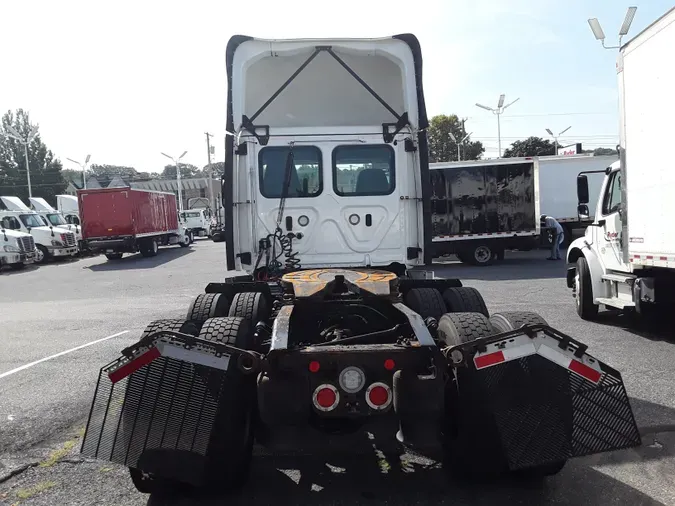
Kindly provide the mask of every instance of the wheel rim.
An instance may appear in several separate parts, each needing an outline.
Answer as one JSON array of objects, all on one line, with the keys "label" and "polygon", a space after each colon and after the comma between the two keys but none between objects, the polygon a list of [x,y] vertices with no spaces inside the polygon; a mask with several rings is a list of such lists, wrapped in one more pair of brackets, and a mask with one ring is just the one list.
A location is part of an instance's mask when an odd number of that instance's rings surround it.
[{"label": "wheel rim", "polygon": [[480,246],[474,250],[474,256],[475,260],[479,263],[484,263],[489,261],[492,255],[491,251],[488,247],[484,246]]},{"label": "wheel rim", "polygon": [[153,241],[153,251],[155,254],[158,250],[158,246],[156,241]]},{"label": "wheel rim", "polygon": [[36,260],[39,264],[40,263],[44,260],[44,254],[40,248],[37,248],[36,256]]}]

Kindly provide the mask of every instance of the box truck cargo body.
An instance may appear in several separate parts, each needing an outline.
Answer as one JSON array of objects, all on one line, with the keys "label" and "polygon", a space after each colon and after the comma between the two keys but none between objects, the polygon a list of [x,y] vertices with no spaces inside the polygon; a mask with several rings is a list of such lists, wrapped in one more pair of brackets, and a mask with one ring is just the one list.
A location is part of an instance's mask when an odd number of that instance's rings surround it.
[{"label": "box truck cargo body", "polygon": [[[573,242],[568,251],[568,286],[572,288],[578,313],[584,319],[594,318],[600,305],[643,313],[650,313],[658,309],[670,312],[675,308],[675,232],[673,228],[675,213],[675,172],[668,157],[663,156],[663,147],[668,146],[675,134],[672,119],[675,114],[675,103],[670,99],[675,85],[675,68],[670,63],[675,42],[675,9],[672,9],[621,48],[617,63],[620,121],[620,155],[605,176],[596,208],[594,223],[586,229],[585,236]],[[578,182],[579,214],[590,215],[588,177],[581,175]]]},{"label": "box truck cargo body", "polygon": [[431,200],[433,244],[434,257],[454,253],[464,262],[479,265],[487,265],[501,257],[506,249],[530,250],[537,245],[540,227],[538,191],[538,162],[535,158],[519,159],[509,159],[438,163],[430,163],[430,170],[432,191]]},{"label": "box truck cargo body", "polygon": [[[562,225],[565,233],[565,239],[564,244],[569,244],[575,236],[583,235],[585,228],[593,222],[595,208],[602,185],[605,171],[614,162],[618,160],[618,155],[607,155],[595,156],[591,154],[554,156],[539,156],[539,192],[541,213],[554,218]],[[591,198],[589,208],[593,211],[589,216],[579,217],[577,207],[576,185],[577,177],[581,173],[590,173],[588,178]],[[542,229],[542,245],[550,246],[553,235],[552,230]]]},{"label": "box truck cargo body", "polygon": [[132,189],[128,187],[115,188],[78,190],[79,209],[81,214],[83,237],[90,249],[103,251],[109,259],[118,259],[125,253],[133,253],[140,251],[143,256],[155,256],[158,246],[176,244],[187,247],[190,243],[189,232],[179,223],[175,195],[170,193]]}]

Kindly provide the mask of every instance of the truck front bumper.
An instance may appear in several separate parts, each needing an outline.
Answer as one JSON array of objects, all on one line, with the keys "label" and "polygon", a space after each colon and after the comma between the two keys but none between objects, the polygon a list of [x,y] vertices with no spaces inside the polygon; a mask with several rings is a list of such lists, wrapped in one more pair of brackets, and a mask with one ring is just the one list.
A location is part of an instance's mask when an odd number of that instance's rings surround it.
[{"label": "truck front bumper", "polygon": [[35,253],[4,253],[3,256],[0,256],[0,265],[11,264],[21,264],[28,265],[34,263],[35,259]]},{"label": "truck front bumper", "polygon": [[50,254],[55,257],[59,257],[72,256],[77,253],[77,246],[67,247],[60,247],[48,246],[47,249]]}]

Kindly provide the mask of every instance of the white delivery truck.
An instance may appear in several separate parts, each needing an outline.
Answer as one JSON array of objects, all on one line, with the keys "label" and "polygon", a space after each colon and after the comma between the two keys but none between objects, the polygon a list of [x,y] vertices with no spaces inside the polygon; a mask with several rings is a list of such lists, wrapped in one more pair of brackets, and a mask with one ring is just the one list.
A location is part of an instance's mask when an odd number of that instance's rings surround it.
[{"label": "white delivery truck", "polygon": [[67,223],[80,226],[81,223],[78,200],[76,196],[63,194],[65,195],[56,195],[57,201],[57,209],[64,217]]},{"label": "white delivery truck", "polygon": [[[671,10],[622,47],[617,62],[620,114],[620,158],[606,172],[597,205],[593,224],[586,229],[585,236],[574,241],[568,249],[567,261],[573,265],[568,269],[567,286],[573,289],[578,315],[587,320],[596,316],[600,305],[645,313],[660,308],[672,311],[675,307],[675,232],[672,225],[675,214],[675,171],[672,164],[663,155],[663,149],[670,145],[675,134],[672,119],[675,115],[675,104],[671,98],[675,83],[675,68],[670,63],[675,45],[675,8]],[[588,176],[580,174],[577,188],[580,216],[589,216]]]},{"label": "white delivery truck", "polygon": [[211,236],[212,216],[211,211],[207,208],[194,208],[182,211],[180,214],[180,218],[184,225],[190,231],[191,238],[198,237]]},{"label": "white delivery truck", "polygon": [[10,196],[0,196],[4,209],[0,209],[0,218],[5,228],[28,233],[34,238],[38,252],[36,262],[41,263],[52,257],[71,257],[77,253],[77,247],[75,234],[69,230],[58,227],[47,226],[42,220],[40,215],[28,208],[18,197]]},{"label": "white delivery truck", "polygon": [[[602,172],[614,162],[618,160],[618,155],[607,155],[595,156],[591,154],[582,154],[578,155],[554,156],[539,156],[539,196],[541,213],[555,218],[563,227],[565,236],[564,244],[569,244],[575,236],[582,235],[585,228],[593,222],[594,215],[579,217],[577,211],[576,186],[577,176],[581,173],[591,173]],[[588,204],[590,209],[594,210],[602,183],[602,177],[592,177],[589,179],[591,200]],[[542,227],[541,236],[543,245],[550,247],[553,236],[553,231]]]},{"label": "white delivery truck", "polygon": [[33,237],[29,234],[8,229],[4,225],[5,220],[0,219],[0,268],[6,264],[11,268],[17,270],[24,268],[27,265],[34,263],[36,256],[36,249]]},{"label": "white delivery truck", "polygon": [[48,226],[63,228],[67,229],[74,233],[77,240],[78,250],[82,251],[82,234],[80,226],[77,224],[68,223],[61,212],[56,210],[41,197],[31,197],[29,200],[31,205],[30,207],[41,216]]}]

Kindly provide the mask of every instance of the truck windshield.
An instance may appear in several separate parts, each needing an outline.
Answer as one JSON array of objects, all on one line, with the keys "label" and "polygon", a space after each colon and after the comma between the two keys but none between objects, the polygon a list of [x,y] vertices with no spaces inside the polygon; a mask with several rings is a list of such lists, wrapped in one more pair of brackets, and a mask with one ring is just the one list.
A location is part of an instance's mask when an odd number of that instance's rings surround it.
[{"label": "truck windshield", "polygon": [[45,224],[39,219],[38,215],[34,214],[21,214],[20,218],[26,228],[31,227],[31,228],[45,226]]},{"label": "truck windshield", "polygon": [[63,217],[63,216],[57,213],[50,213],[52,214],[47,214],[47,217],[49,221],[53,226],[66,225],[67,225],[67,223]]}]

